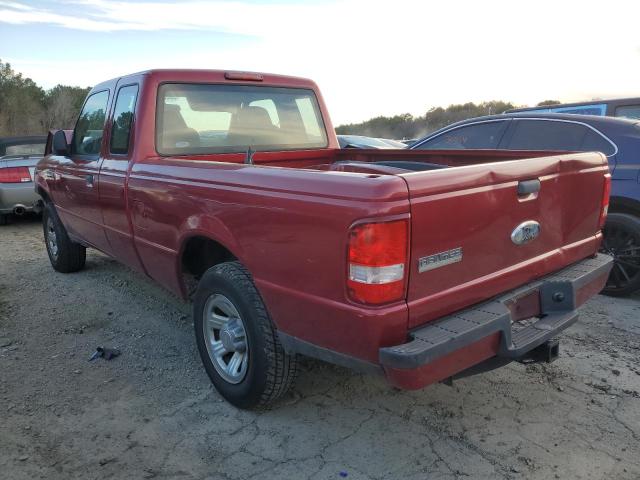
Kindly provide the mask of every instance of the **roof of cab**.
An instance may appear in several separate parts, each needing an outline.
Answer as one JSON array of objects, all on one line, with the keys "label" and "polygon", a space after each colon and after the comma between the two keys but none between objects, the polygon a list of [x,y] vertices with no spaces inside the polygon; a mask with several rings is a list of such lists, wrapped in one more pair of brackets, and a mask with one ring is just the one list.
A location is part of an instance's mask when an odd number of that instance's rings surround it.
[{"label": "roof of cab", "polygon": [[[93,90],[108,87],[119,80],[124,80],[130,78],[143,76],[147,79],[160,83],[169,82],[202,83],[219,83],[240,84],[263,85],[288,87],[297,88],[317,88],[316,84],[312,80],[299,77],[257,72],[248,72],[233,70],[177,69],[152,69],[125,75],[102,82],[93,87]],[[226,78],[224,74],[249,74],[260,75],[263,80],[245,80],[247,79],[235,80]]]}]

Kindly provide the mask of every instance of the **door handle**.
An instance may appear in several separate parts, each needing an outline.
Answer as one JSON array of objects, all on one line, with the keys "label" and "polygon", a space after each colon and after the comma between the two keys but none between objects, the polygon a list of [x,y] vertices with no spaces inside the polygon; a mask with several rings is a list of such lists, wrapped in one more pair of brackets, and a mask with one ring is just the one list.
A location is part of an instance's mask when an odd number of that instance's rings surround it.
[{"label": "door handle", "polygon": [[87,186],[92,187],[94,186],[94,176],[91,174],[89,174],[85,176]]},{"label": "door handle", "polygon": [[540,189],[540,180],[536,179],[533,180],[519,181],[517,188],[517,192],[518,196],[522,196],[527,195],[538,192]]}]

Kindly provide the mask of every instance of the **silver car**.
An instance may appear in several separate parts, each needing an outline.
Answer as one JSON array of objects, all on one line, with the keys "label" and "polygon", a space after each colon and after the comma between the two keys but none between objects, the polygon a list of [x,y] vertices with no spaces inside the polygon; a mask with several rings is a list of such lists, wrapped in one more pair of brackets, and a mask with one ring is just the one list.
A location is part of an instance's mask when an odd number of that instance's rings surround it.
[{"label": "silver car", "polygon": [[42,206],[41,199],[34,190],[33,175],[36,165],[43,156],[47,136],[25,136],[23,137],[8,137],[0,138],[0,225],[5,225],[11,215],[23,215],[28,212],[40,213]]}]

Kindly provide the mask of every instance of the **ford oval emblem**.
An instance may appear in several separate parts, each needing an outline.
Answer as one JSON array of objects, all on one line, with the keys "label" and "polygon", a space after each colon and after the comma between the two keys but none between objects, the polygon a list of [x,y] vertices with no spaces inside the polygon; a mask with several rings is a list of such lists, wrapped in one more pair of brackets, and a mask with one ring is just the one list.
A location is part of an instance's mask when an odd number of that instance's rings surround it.
[{"label": "ford oval emblem", "polygon": [[511,239],[514,244],[519,245],[523,245],[528,243],[538,237],[541,230],[541,226],[538,222],[530,220],[522,223],[515,228],[511,234]]}]

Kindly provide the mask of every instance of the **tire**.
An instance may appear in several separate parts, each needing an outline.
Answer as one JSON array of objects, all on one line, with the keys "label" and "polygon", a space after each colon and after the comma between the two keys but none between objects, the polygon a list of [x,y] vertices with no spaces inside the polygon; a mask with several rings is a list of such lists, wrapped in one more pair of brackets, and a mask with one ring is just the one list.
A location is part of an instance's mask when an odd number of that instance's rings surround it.
[{"label": "tire", "polygon": [[60,220],[54,207],[50,202],[45,205],[42,218],[44,238],[47,251],[52,267],[57,271],[63,273],[70,273],[78,271],[84,268],[86,259],[86,248],[70,239],[64,226]]},{"label": "tire", "polygon": [[603,233],[603,240],[601,251],[614,257],[614,265],[602,293],[611,296],[626,296],[640,289],[640,219],[633,215],[617,213],[613,213],[608,215]]},{"label": "tire", "polygon": [[9,219],[7,214],[0,214],[0,226],[3,226],[8,224],[9,223]]},{"label": "tire", "polygon": [[264,406],[273,402],[287,392],[293,383],[297,373],[297,360],[295,356],[286,354],[280,342],[270,317],[249,273],[243,265],[235,261],[220,264],[208,269],[201,278],[194,297],[193,314],[197,346],[206,371],[211,381],[220,394],[230,403],[241,409]]}]

